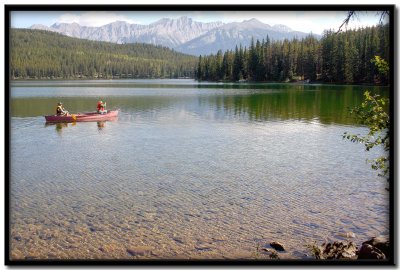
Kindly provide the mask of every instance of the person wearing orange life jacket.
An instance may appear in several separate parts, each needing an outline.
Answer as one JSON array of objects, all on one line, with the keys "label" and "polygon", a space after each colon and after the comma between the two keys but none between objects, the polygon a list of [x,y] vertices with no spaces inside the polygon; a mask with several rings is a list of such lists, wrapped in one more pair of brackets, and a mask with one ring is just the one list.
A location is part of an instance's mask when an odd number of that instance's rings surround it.
[{"label": "person wearing orange life jacket", "polygon": [[105,110],[106,106],[106,105],[105,101],[104,104],[101,99],[99,102],[98,100],[97,107],[97,112],[103,114],[101,113],[106,113],[107,111]]},{"label": "person wearing orange life jacket", "polygon": [[62,102],[58,102],[56,110],[56,114],[60,116],[68,116],[69,114],[70,113],[66,110],[65,109],[63,106]]}]

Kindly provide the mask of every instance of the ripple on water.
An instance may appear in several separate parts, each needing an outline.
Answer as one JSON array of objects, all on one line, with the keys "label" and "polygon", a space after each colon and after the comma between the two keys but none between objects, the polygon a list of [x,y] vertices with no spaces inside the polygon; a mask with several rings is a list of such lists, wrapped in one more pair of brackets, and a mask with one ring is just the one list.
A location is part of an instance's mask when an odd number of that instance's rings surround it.
[{"label": "ripple on water", "polygon": [[[174,121],[174,110],[168,106],[164,109],[121,114],[120,121],[107,123],[100,133],[96,123],[80,123],[58,129],[54,126],[43,127],[41,118],[12,118],[11,165],[11,258],[67,259],[72,258],[98,259],[109,258],[129,259],[142,258],[253,258],[258,244],[265,245],[275,240],[284,243],[288,251],[284,256],[298,257],[307,252],[303,244],[328,239],[338,239],[337,232],[355,232],[358,242],[387,230],[387,194],[379,192],[384,186],[365,164],[365,154],[357,145],[341,143],[342,127],[318,125],[312,122],[290,121],[253,122],[218,119],[204,121],[204,115],[199,113],[183,113]],[[346,156],[345,163],[340,156]]]}]

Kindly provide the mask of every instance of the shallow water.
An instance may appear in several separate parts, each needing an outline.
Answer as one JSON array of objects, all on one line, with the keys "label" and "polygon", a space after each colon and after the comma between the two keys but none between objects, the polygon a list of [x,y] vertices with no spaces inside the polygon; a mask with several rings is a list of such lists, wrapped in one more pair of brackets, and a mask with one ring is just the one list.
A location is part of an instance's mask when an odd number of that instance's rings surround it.
[{"label": "shallow water", "polygon": [[[279,257],[307,259],[305,244],[340,239],[339,232],[354,232],[357,237],[351,240],[359,244],[370,237],[388,233],[388,192],[384,190],[386,182],[378,177],[365,160],[380,154],[380,149],[367,153],[361,145],[342,140],[343,132],[366,133],[368,129],[356,125],[348,114],[348,108],[358,105],[362,99],[363,87],[277,84],[198,84],[189,80],[128,80],[124,81],[24,82],[13,83],[11,88],[10,155],[10,225],[11,259],[230,259],[254,259],[267,256],[258,253],[257,248],[267,246],[270,241],[283,242],[288,250]],[[61,100],[70,112],[94,111],[98,97],[106,99],[108,109],[120,109],[118,120],[109,122],[46,125],[43,115],[52,114],[57,101]],[[386,89],[374,89],[384,94]]]}]

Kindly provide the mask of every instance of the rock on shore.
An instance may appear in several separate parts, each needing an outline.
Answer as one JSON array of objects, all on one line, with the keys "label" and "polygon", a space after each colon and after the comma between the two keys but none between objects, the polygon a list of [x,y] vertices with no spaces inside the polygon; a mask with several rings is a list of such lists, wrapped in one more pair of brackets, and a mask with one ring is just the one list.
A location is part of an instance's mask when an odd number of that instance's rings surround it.
[{"label": "rock on shore", "polygon": [[358,255],[358,259],[385,259],[390,257],[390,248],[389,241],[388,237],[382,236],[378,236],[380,237],[374,237],[371,239],[367,241],[363,242]]}]

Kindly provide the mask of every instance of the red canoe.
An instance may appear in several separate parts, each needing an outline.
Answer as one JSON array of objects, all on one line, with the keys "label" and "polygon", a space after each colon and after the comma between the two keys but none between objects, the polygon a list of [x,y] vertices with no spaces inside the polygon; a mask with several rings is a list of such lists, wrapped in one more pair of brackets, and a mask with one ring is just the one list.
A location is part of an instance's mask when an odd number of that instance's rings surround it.
[{"label": "red canoe", "polygon": [[112,120],[118,116],[118,110],[113,110],[115,111],[108,111],[108,112],[104,114],[100,114],[96,112],[83,113],[73,114],[66,116],[53,115],[45,116],[46,122],[82,122],[101,121]]}]

